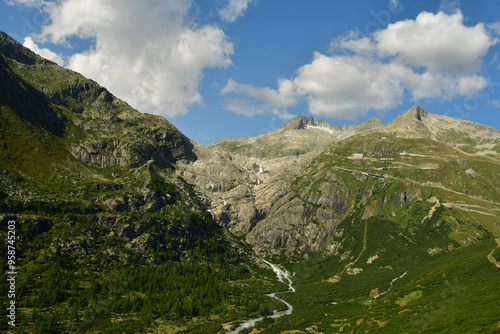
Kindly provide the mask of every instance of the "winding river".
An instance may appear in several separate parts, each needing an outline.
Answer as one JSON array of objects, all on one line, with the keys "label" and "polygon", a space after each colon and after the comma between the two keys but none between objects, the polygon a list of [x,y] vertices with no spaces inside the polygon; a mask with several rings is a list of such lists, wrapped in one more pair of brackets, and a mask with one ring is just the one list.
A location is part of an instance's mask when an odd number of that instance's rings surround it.
[{"label": "winding river", "polygon": [[[287,306],[287,310],[278,312],[279,311],[274,310],[272,315],[268,318],[278,318],[285,315],[290,315],[293,310],[293,306],[275,295],[288,292],[295,292],[295,289],[292,285],[292,281],[290,278],[290,274],[287,270],[279,268],[278,266],[267,261],[262,259],[263,262],[267,264],[272,268],[276,275],[279,281],[285,283],[285,279],[288,283],[288,291],[283,291],[266,294],[266,296],[277,299],[282,302]],[[241,330],[254,327],[255,323],[256,323],[264,319],[264,317],[257,318],[251,319],[242,323],[235,329],[226,334],[238,334]]]}]

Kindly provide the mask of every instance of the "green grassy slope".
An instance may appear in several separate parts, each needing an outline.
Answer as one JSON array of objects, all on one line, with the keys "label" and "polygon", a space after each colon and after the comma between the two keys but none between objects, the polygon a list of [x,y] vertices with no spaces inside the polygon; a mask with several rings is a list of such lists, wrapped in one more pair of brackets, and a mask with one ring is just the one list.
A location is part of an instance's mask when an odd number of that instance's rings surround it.
[{"label": "green grassy slope", "polygon": [[[297,194],[332,189],[323,185],[350,184],[350,213],[337,228],[336,233],[325,245],[322,252],[309,254],[308,259],[282,260],[286,268],[295,273],[294,285],[298,292],[282,296],[295,307],[292,316],[277,319],[265,328],[261,333],[280,333],[286,330],[297,330],[297,334],[314,331],[325,333],[495,333],[500,330],[498,315],[500,269],[487,259],[488,254],[495,249],[500,230],[500,187],[498,162],[487,157],[471,155],[430,139],[405,139],[377,133],[370,133],[353,137],[329,146],[292,185]],[[352,159],[354,153],[364,153],[364,160]]]},{"label": "green grassy slope", "polygon": [[[345,222],[340,226],[351,232],[342,236],[349,241],[346,245],[353,256],[344,260],[323,254],[315,254],[305,261],[296,264],[289,268],[295,271],[295,285],[297,292],[283,297],[294,306],[294,315],[279,319],[262,333],[278,333],[286,329],[298,329],[305,333],[307,328],[313,328],[324,333],[420,333],[425,332],[448,333],[458,332],[469,333],[494,333],[498,331],[498,299],[500,295],[497,284],[500,277],[500,271],[485,257],[496,244],[490,239],[481,240],[472,245],[436,255],[429,255],[428,249],[437,245],[454,244],[437,231],[430,233],[424,229],[418,233],[411,234],[382,218],[373,218],[367,221],[367,232],[366,247],[363,251],[363,223],[354,219],[354,224],[359,223],[354,229]],[[350,266],[358,271],[346,269],[346,265],[357,259],[356,263]],[[437,215],[429,224],[436,223],[441,216]]]}]

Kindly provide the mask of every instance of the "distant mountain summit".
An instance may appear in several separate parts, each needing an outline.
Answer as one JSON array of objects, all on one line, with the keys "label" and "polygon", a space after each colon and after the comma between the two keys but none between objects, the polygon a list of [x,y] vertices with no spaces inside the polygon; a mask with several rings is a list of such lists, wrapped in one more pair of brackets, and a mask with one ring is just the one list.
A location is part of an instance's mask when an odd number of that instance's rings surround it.
[{"label": "distant mountain summit", "polygon": [[426,111],[419,106],[415,106],[404,112],[398,116],[384,128],[384,131],[388,131],[403,137],[422,138],[428,138],[432,137],[432,134],[426,126],[424,122],[431,114]]},{"label": "distant mountain summit", "polygon": [[417,105],[403,112],[392,121],[380,130],[393,134],[399,137],[410,138],[430,138],[447,144],[468,153],[481,154],[487,154],[500,156],[500,131],[492,127],[461,119],[457,119],[443,115],[432,114]]},{"label": "distant mountain summit", "polygon": [[392,121],[386,125],[379,119],[371,116],[367,121],[349,126],[331,125],[324,119],[315,122],[313,117],[297,116],[293,118],[279,129],[256,137],[229,139],[224,139],[207,146],[251,157],[265,158],[274,157],[291,156],[308,153],[321,147],[326,144],[348,138],[355,135],[371,131],[379,131],[392,134],[398,137],[409,138],[428,138],[443,142],[468,153],[479,153],[500,156],[500,131],[492,127],[442,115],[432,114],[417,105],[403,112]]},{"label": "distant mountain summit", "polygon": [[361,123],[357,123],[351,126],[345,126],[341,127],[340,125],[332,126],[324,119],[315,122],[313,117],[300,116],[296,116],[278,130],[290,130],[311,129],[324,130],[331,131],[333,135],[333,133],[342,134],[343,138],[347,134],[358,133],[381,127],[385,124],[379,119],[375,117],[371,117],[365,122]]},{"label": "distant mountain summit", "polygon": [[422,108],[417,105],[402,113],[395,119],[414,118],[420,121],[422,121],[424,117],[429,117],[430,113],[426,111]]},{"label": "distant mountain summit", "polygon": [[[293,118],[279,129],[305,129],[308,125],[312,125],[312,126],[316,125],[316,124],[313,117],[300,116],[296,116]],[[329,125],[327,122],[327,126],[329,127]]]},{"label": "distant mountain summit", "polygon": [[313,117],[300,116],[296,116],[280,128],[265,134],[255,137],[232,139],[224,139],[207,146],[252,157],[266,158],[273,157],[293,156],[308,153],[317,149],[329,143],[347,138],[353,135],[380,128],[384,126],[383,122],[377,118],[373,117],[364,122],[342,127],[340,125],[332,126],[324,119],[315,122]]}]

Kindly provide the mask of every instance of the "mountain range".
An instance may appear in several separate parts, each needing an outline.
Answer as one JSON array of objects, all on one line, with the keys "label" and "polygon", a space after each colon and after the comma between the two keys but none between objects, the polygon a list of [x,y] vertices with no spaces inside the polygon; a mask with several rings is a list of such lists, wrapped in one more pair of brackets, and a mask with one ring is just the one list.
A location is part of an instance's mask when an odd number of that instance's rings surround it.
[{"label": "mountain range", "polygon": [[[500,231],[500,131],[492,127],[428,112],[416,105],[386,124],[375,118],[350,126],[332,126],[325,121],[297,115],[280,129],[255,137],[222,140],[204,147],[190,140],[163,117],[139,112],[95,82],[36,55],[0,31],[0,236],[7,241],[9,222],[16,221],[16,329],[3,322],[0,328],[6,332],[49,333],[71,332],[134,333],[225,333],[246,319],[262,317],[251,333],[495,333],[499,331]],[[291,271],[289,292],[280,296],[294,309],[265,294],[288,289],[270,262]],[[1,318],[7,319],[7,257],[2,255]],[[274,312],[288,309],[291,314],[268,318]],[[8,243],[0,245],[1,254],[8,254]]]}]

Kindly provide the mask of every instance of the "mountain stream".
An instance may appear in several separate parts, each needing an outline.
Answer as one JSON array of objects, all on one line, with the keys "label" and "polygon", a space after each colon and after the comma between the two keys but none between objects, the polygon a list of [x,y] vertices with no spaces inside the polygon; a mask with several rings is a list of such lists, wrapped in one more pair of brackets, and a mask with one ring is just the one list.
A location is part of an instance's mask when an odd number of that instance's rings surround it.
[{"label": "mountain stream", "polygon": [[[290,278],[290,273],[285,269],[281,269],[276,265],[262,259],[263,262],[267,264],[272,268],[276,275],[279,281],[285,283],[284,280],[288,281],[288,291],[282,291],[266,294],[266,296],[277,299],[282,302],[287,306],[287,310],[278,312],[279,311],[274,310],[272,315],[269,316],[269,318],[278,318],[285,315],[290,315],[293,310],[293,306],[275,295],[288,292],[295,292],[295,289],[292,285],[292,281]],[[242,323],[235,329],[226,334],[238,334],[241,330],[254,327],[256,323],[264,319],[264,317],[257,318],[251,319]]]}]

